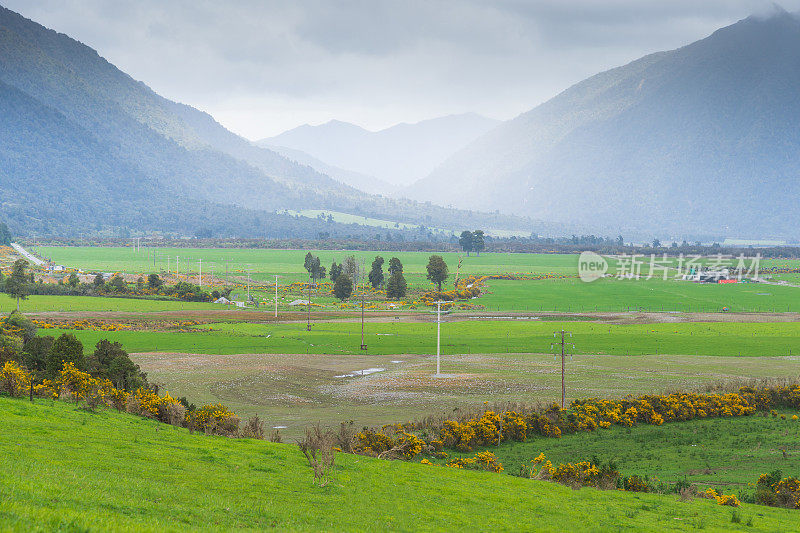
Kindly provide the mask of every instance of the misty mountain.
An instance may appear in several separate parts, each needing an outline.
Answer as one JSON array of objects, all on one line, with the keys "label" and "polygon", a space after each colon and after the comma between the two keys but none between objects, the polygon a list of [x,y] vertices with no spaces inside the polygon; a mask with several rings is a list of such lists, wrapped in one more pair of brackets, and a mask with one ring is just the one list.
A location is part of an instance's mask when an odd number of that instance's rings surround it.
[{"label": "misty mountain", "polygon": [[170,231],[188,235],[196,231],[225,235],[300,236],[314,236],[321,230],[330,235],[357,234],[370,230],[306,220],[275,214],[286,209],[329,209],[371,217],[442,227],[458,226],[466,217],[478,225],[512,228],[530,228],[530,221],[494,214],[467,213],[409,201],[370,196],[311,168],[270,150],[255,145],[225,129],[209,115],[191,107],[165,99],[115,67],[89,47],[0,7],[0,96],[3,109],[0,154],[0,219],[7,219],[14,233],[107,231],[111,228]]},{"label": "misty mountain", "polygon": [[302,151],[330,165],[362,174],[376,177],[397,187],[407,185],[428,174],[453,153],[496,126],[499,121],[471,113],[466,113],[427,120],[412,124],[399,124],[383,130],[372,132],[352,124],[334,120],[319,126],[304,125],[267,139],[257,142],[259,146],[283,147]]},{"label": "misty mountain", "polygon": [[284,147],[262,144],[261,146],[279,154],[292,161],[309,167],[351,187],[370,194],[382,194],[393,193],[398,188],[376,177],[344,169],[330,165],[302,151]]},{"label": "misty mountain", "polygon": [[767,18],[750,17],[680,49],[649,55],[622,67],[606,71],[577,84],[547,102],[494,129],[459,152],[431,174],[404,192],[413,197],[477,209],[502,209],[522,215],[605,228],[685,235],[716,232],[734,236],[800,235],[800,23],[795,16],[781,12]]}]

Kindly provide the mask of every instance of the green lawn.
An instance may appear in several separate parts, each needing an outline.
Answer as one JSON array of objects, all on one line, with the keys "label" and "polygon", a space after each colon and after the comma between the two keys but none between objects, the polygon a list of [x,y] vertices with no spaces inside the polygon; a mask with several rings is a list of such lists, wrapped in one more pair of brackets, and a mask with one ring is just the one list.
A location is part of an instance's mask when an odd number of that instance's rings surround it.
[{"label": "green lawn", "polygon": [[[724,356],[775,356],[800,355],[800,322],[763,323],[676,323],[613,325],[594,322],[556,322],[529,320],[463,320],[443,323],[441,327],[442,354],[494,353],[546,353],[553,352],[554,332],[564,329],[573,334],[567,340],[575,344],[573,354],[641,355],[646,354],[678,354]],[[307,332],[304,323],[277,324],[227,323],[206,324],[195,327],[193,332],[149,331],[71,331],[86,345],[93,345],[102,338],[120,341],[130,352],[185,352],[205,354],[270,353],[350,354],[359,353],[361,324],[354,322],[315,322]],[[388,322],[384,323],[366,323],[365,338],[369,354],[430,354],[436,351],[436,326],[432,317],[429,323]],[[42,329],[39,334],[57,335],[68,330]]]},{"label": "green lawn", "polygon": [[741,523],[732,522],[733,511],[707,500],[680,502],[676,497],[583,489],[577,491],[559,485],[490,474],[338,454],[335,482],[321,488],[312,484],[312,473],[295,445],[191,435],[185,430],[114,412],[89,413],[62,402],[13,400],[0,397],[0,454],[0,523],[5,531],[158,531],[276,529],[283,530],[475,530],[604,531],[624,529],[644,531],[675,531],[695,528],[713,531],[786,531],[797,527],[798,512],[744,504],[739,512]]},{"label": "green lawn", "polygon": [[499,457],[509,473],[517,473],[520,466],[543,452],[554,464],[587,460],[596,457],[603,461],[613,460],[622,474],[627,476],[636,474],[671,483],[685,479],[704,487],[712,486],[736,493],[740,491],[752,493],[752,488],[747,486],[756,482],[760,474],[777,469],[783,470],[784,476],[800,476],[800,422],[791,419],[792,412],[786,411],[787,418],[754,416],[710,419],[671,423],[660,426],[640,425],[632,428],[614,427],[564,436],[559,439],[536,437],[524,443],[507,443],[491,449]]}]

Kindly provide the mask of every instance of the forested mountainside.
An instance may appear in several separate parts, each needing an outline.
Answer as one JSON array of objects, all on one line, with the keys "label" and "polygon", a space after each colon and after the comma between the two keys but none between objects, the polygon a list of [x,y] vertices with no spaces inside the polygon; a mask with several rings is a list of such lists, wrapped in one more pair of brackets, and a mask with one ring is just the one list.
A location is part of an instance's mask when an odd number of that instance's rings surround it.
[{"label": "forested mountainside", "polygon": [[797,237],[800,232],[800,88],[800,21],[792,14],[781,12],[767,18],[751,17],[718,31],[705,39],[673,51],[653,54],[626,65],[591,77],[532,110],[496,128],[455,155],[432,174],[406,191],[411,197],[453,202],[455,206],[487,210],[498,209],[549,220],[620,229],[669,232],[674,235],[706,233]]}]

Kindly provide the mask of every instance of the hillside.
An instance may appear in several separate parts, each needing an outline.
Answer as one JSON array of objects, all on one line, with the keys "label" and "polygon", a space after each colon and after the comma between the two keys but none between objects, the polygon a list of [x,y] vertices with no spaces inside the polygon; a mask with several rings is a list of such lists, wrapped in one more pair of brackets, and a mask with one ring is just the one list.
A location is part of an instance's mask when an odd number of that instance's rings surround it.
[{"label": "hillside", "polygon": [[257,145],[270,147],[283,147],[302,151],[330,165],[378,178],[394,187],[405,186],[428,174],[453,153],[496,126],[499,121],[471,113],[466,113],[422,121],[414,124],[400,124],[375,132],[369,131],[353,124],[334,120],[318,126],[303,125],[271,138],[260,140]]},{"label": "hillside", "polygon": [[259,529],[324,530],[347,529],[438,530],[462,528],[480,530],[598,531],[617,528],[621,524],[642,531],[684,530],[688,527],[733,531],[769,531],[793,529],[797,511],[743,505],[741,523],[731,522],[731,510],[704,499],[683,503],[674,497],[588,489],[574,490],[559,485],[508,476],[337,454],[337,481],[323,488],[314,485],[310,468],[295,445],[192,435],[186,430],[111,411],[91,413],[64,402],[13,400],[0,396],[0,451],[5,459],[0,465],[0,492],[3,502],[2,525],[8,531],[66,530],[149,531]]},{"label": "hillside", "polygon": [[[403,200],[392,200],[366,194],[268,149],[258,147],[225,129],[209,115],[186,105],[166,100],[101,57],[95,50],[0,7],[0,81],[4,108],[0,170],[0,215],[17,234],[71,234],[161,230],[188,236],[211,229],[216,236],[312,237],[321,232],[334,235],[359,234],[367,231],[336,224],[328,226],[273,213],[283,209],[323,208],[433,226],[454,226],[462,223],[465,213]],[[513,227],[530,228],[530,222],[506,217]]]},{"label": "hillside", "polygon": [[750,17],[680,49],[650,55],[622,67],[598,74],[572,87],[547,102],[494,129],[449,159],[438,169],[406,191],[413,198],[427,198],[473,209],[504,209],[510,212],[556,221],[584,223],[622,231],[638,230],[675,235],[706,234],[797,237],[800,233],[800,181],[796,178],[800,162],[800,103],[795,89],[800,82],[800,21],[784,11],[765,18]]}]

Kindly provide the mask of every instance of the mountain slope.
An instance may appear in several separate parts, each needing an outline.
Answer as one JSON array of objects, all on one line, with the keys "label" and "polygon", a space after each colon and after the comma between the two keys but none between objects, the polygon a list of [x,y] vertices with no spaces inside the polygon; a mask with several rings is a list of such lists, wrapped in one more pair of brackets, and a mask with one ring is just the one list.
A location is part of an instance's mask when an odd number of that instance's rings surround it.
[{"label": "mountain slope", "polygon": [[372,175],[395,186],[407,185],[429,173],[452,153],[496,126],[500,122],[472,113],[442,117],[413,124],[399,124],[377,132],[371,132],[355,125],[339,121],[332,121],[319,126],[304,125],[257,143],[261,146],[278,146],[302,151],[330,165],[368,175]]},{"label": "mountain slope", "polygon": [[677,50],[650,55],[625,66],[596,75],[572,87],[546,103],[506,123],[469,145],[408,191],[411,197],[442,202],[448,199],[455,205],[480,209],[504,208],[511,212],[558,221],[671,234],[725,233],[797,236],[800,219],[800,102],[796,88],[800,83],[800,21],[784,11],[766,19],[752,17],[722,29],[707,38]]},{"label": "mountain slope", "polygon": [[[6,145],[18,147],[18,151],[5,150],[6,161],[13,161],[14,176],[4,172],[12,163],[0,164],[0,218],[7,218],[17,234],[49,230],[85,232],[87,221],[98,228],[156,230],[189,234],[215,226],[220,235],[264,235],[275,236],[355,235],[365,232],[345,225],[329,225],[274,214],[285,209],[328,209],[377,218],[441,227],[459,226],[467,213],[435,206],[368,195],[266,148],[258,147],[225,129],[209,115],[185,105],[166,100],[115,67],[85,45],[0,7],[0,83],[25,95],[33,109],[49,111],[38,115],[39,124],[6,122]],[[101,217],[102,210],[64,213],[37,203],[37,196],[13,197],[26,182],[59,198],[60,205],[103,202],[113,217]],[[497,227],[496,220],[504,219],[500,227],[530,230],[530,221],[474,213],[472,225]],[[115,183],[128,193],[91,199],[95,182]],[[150,189],[146,197],[127,185],[134,175]],[[37,152],[37,144],[56,146],[62,142],[59,131],[70,130],[57,150]],[[24,130],[35,126],[40,139],[35,142],[20,135]],[[134,216],[146,205],[162,216]],[[58,170],[58,175],[39,170],[50,166]],[[284,233],[293,225],[299,230],[295,235]],[[86,173],[80,172],[80,165],[93,167]],[[68,161],[54,160],[68,153]]]}]

